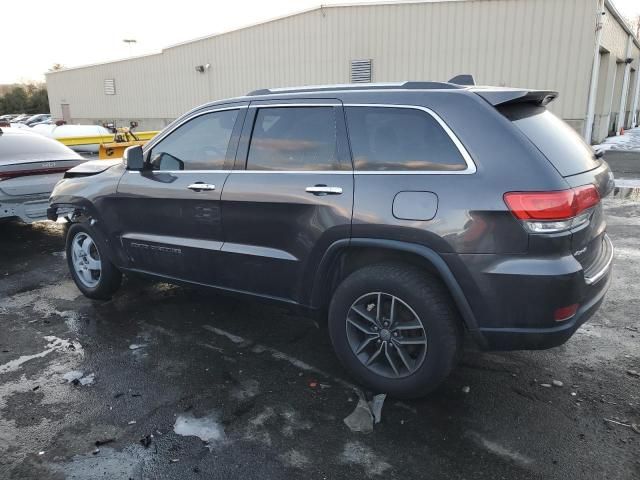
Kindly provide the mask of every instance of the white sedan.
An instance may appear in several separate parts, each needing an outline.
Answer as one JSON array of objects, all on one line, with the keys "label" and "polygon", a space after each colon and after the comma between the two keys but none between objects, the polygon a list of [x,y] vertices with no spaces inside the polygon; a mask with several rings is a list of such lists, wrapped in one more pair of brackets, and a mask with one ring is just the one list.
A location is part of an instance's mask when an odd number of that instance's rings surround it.
[{"label": "white sedan", "polygon": [[57,141],[27,130],[1,127],[0,132],[0,219],[17,218],[28,223],[47,218],[48,199],[53,188],[67,170],[86,161],[83,157]]}]

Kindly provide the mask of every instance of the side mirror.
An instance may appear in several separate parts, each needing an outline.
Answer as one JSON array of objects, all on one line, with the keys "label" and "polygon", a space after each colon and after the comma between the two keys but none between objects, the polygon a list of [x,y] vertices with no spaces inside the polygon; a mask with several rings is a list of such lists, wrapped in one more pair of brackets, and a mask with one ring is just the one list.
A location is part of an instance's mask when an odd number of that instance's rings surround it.
[{"label": "side mirror", "polygon": [[123,162],[127,170],[137,171],[141,171],[144,165],[143,148],[139,145],[135,145],[129,147],[125,149],[123,156]]}]

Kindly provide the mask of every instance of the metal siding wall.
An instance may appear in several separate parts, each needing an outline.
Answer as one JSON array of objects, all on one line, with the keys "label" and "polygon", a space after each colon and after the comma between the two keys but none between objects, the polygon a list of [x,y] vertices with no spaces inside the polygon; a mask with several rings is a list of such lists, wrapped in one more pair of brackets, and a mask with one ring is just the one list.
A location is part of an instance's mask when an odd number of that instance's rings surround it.
[{"label": "metal siding wall", "polygon": [[610,9],[605,8],[606,14],[603,28],[602,41],[602,46],[608,50],[620,60],[624,59],[628,35],[609,10]]},{"label": "metal siding wall", "polygon": [[[157,118],[172,118],[205,101],[236,96],[261,87],[348,82],[350,60],[363,58],[373,58],[373,81],[445,80],[459,73],[473,73],[479,83],[559,90],[561,95],[551,108],[565,119],[581,120],[585,117],[593,40],[594,2],[589,0],[468,0],[450,2],[371,5],[325,8],[165,49],[161,54],[48,74],[47,78],[52,110],[58,117],[63,98],[70,104],[73,118]],[[116,96],[103,95],[103,78],[116,78]],[[203,74],[196,72],[193,67],[210,63],[212,67]]]}]

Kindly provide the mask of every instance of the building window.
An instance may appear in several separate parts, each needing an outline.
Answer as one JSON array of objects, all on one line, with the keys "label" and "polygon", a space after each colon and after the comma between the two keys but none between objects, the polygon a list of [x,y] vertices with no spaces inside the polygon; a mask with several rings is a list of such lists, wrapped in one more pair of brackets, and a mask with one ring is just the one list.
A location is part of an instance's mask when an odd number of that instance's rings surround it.
[{"label": "building window", "polygon": [[104,79],[104,94],[107,95],[116,95],[115,79]]},{"label": "building window", "polygon": [[358,60],[351,60],[351,83],[368,83],[372,81],[372,59],[362,59]]}]

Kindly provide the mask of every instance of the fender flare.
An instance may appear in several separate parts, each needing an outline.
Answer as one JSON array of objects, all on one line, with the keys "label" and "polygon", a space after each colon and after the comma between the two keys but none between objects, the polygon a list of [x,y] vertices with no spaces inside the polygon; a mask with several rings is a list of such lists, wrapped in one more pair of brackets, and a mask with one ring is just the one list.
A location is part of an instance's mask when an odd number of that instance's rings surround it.
[{"label": "fender flare", "polygon": [[475,316],[461,287],[448,265],[436,251],[426,246],[402,241],[381,239],[359,238],[353,238],[339,240],[330,245],[320,262],[312,291],[312,305],[320,305],[324,286],[327,282],[330,268],[337,255],[346,248],[353,247],[372,247],[415,254],[425,259],[436,269],[449,291],[461,315],[463,321],[467,329],[480,344],[484,344]]},{"label": "fender flare", "polygon": [[68,199],[52,202],[48,212],[49,217],[52,221],[54,216],[57,218],[56,210],[60,207],[67,207],[82,212],[82,219],[78,222],[72,223],[85,223],[95,232],[96,236],[95,240],[99,243],[107,257],[112,263],[116,264],[116,255],[107,234],[102,227],[102,222],[98,217],[96,208],[92,203],[84,199]]}]

